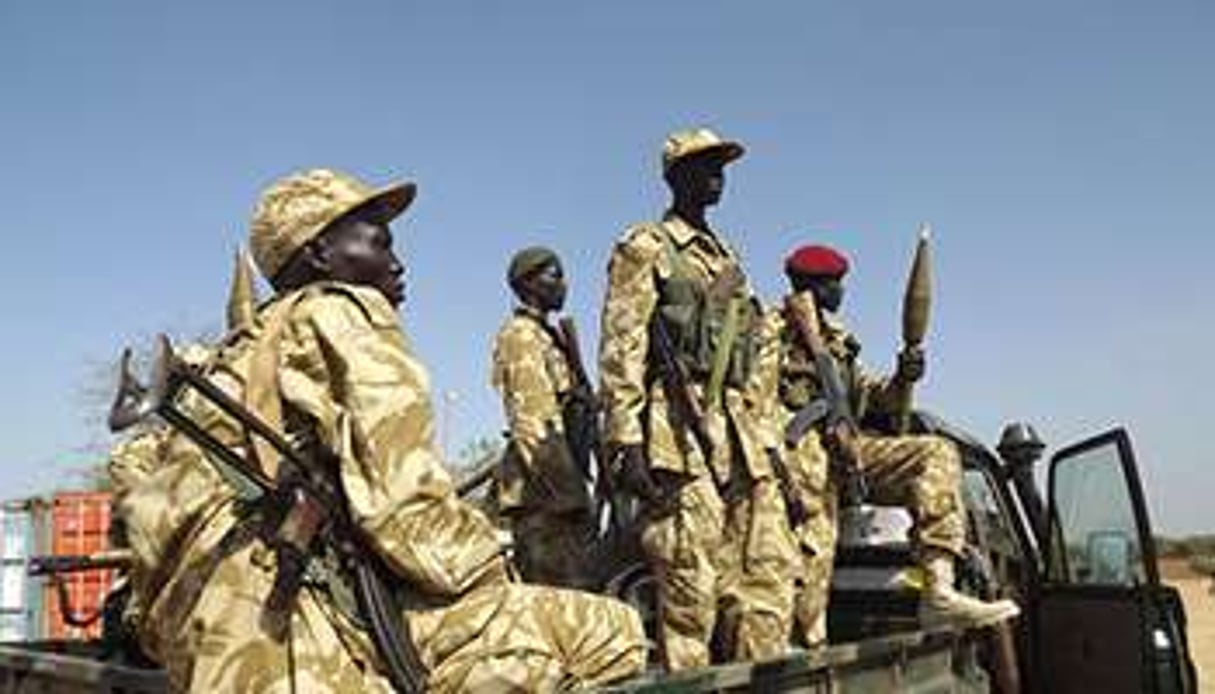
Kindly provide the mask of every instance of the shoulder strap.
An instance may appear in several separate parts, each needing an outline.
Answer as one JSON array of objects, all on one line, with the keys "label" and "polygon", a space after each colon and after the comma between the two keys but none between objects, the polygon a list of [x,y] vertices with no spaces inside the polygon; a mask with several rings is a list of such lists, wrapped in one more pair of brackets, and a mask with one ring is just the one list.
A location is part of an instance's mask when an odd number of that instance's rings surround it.
[{"label": "shoulder strap", "polygon": [[691,276],[687,268],[686,262],[680,254],[676,246],[665,221],[659,221],[655,226],[663,243],[664,251],[671,269],[671,274],[674,279],[686,279]]}]

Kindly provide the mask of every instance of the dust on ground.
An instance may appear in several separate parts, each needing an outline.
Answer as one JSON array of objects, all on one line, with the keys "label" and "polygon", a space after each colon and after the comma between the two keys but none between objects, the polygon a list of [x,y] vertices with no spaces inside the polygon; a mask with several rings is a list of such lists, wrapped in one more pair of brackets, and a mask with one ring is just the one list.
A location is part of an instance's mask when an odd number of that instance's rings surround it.
[{"label": "dust on ground", "polygon": [[1185,559],[1168,559],[1160,562],[1162,579],[1179,590],[1186,608],[1188,623],[1188,637],[1192,655],[1197,668],[1200,691],[1215,691],[1215,597],[1212,593],[1212,578],[1193,571]]}]

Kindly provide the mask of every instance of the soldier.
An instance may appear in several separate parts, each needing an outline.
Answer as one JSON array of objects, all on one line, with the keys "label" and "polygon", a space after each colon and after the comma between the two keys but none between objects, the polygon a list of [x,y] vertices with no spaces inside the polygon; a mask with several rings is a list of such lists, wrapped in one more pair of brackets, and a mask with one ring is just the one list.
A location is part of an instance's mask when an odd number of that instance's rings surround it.
[{"label": "soldier", "polygon": [[796,555],[782,500],[763,451],[763,433],[743,394],[754,351],[753,334],[759,308],[743,276],[738,257],[706,220],[705,210],[719,201],[724,185],[724,166],[744,154],[740,144],[723,140],[707,128],[677,132],[667,139],[662,156],[663,175],[672,192],[672,205],[662,220],[629,227],[613,251],[601,328],[601,394],[605,410],[605,434],[616,484],[636,495],[643,503],[642,546],[658,578],[659,640],[664,663],[671,671],[708,664],[719,604],[723,618],[719,630],[727,657],[742,661],[778,656],[786,650],[792,610],[792,575]]},{"label": "soldier", "polygon": [[[307,458],[323,468],[309,471],[335,484],[357,529],[400,583],[410,647],[426,671],[428,691],[542,690],[601,683],[637,673],[645,663],[644,635],[637,614],[624,604],[599,596],[519,584],[511,579],[489,518],[457,497],[435,444],[427,373],[410,350],[396,313],[405,288],[387,224],[411,203],[416,188],[407,182],[376,190],[345,174],[319,168],[281,179],[263,194],[252,221],[252,255],[277,292],[241,335],[222,344],[207,368],[209,379],[304,449],[327,452]],[[383,647],[374,645],[343,569],[319,555],[281,620],[267,622],[268,599],[282,568],[267,538],[275,532],[263,505],[248,500],[229,476],[204,460],[207,453],[180,434],[174,434],[154,469],[127,490],[121,505],[143,581],[141,643],[167,669],[174,691],[387,691]],[[252,454],[270,478],[279,475],[278,458],[240,425],[209,405],[188,400],[181,403],[195,422],[234,450]],[[285,626],[279,635],[268,629],[273,622]]]},{"label": "soldier", "polygon": [[[861,430],[851,439],[838,425],[815,428],[785,454],[810,519],[797,530],[804,555],[796,613],[799,637],[810,647],[826,642],[826,612],[836,537],[837,493],[841,479],[833,471],[827,451],[837,458],[848,457],[861,468],[872,501],[908,507],[914,518],[913,537],[919,563],[925,570],[926,584],[921,603],[921,617],[927,624],[956,618],[989,624],[1018,615],[1019,609],[1010,601],[984,602],[957,592],[954,587],[954,562],[963,550],[965,539],[964,511],[960,497],[961,463],[955,447],[945,439],[933,435],[891,436]],[[891,412],[907,387],[924,376],[924,353],[917,348],[901,354],[893,377],[879,378],[866,371],[858,360],[860,343],[835,317],[844,296],[843,278],[849,269],[846,257],[825,246],[803,246],[788,256],[784,267],[794,292],[783,306],[766,314],[763,331],[765,345],[757,379],[766,394],[756,396],[768,420],[781,427],[825,392],[812,353],[793,323],[792,310],[808,317],[821,342],[837,365],[856,422],[867,413]]]},{"label": "soldier", "polygon": [[596,538],[585,472],[577,467],[563,419],[564,414],[577,406],[572,372],[562,336],[549,322],[550,313],[560,310],[565,301],[566,285],[560,261],[553,251],[538,246],[519,251],[510,262],[507,281],[520,303],[496,336],[493,355],[492,384],[502,397],[509,428],[510,444],[502,461],[497,482],[498,508],[509,520],[514,538],[516,563],[526,581],[589,589],[589,550]]}]

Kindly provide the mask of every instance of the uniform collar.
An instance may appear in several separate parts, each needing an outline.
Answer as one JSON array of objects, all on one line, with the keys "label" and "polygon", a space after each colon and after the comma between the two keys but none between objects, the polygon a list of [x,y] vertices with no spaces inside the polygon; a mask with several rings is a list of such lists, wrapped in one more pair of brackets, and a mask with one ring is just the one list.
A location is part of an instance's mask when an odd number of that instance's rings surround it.
[{"label": "uniform collar", "polygon": [[522,303],[518,303],[514,310],[515,315],[533,320],[542,325],[547,327],[548,325],[544,312],[532,306]]},{"label": "uniform collar", "polygon": [[849,332],[846,325],[840,316],[836,313],[824,311],[820,313],[821,317],[821,323],[825,337],[833,338],[840,335],[845,335]]},{"label": "uniform collar", "polygon": [[698,240],[709,245],[722,254],[729,254],[727,247],[720,241],[714,233],[704,231],[693,226],[672,211],[668,211],[663,218],[664,227],[670,235],[671,239],[678,247],[683,248],[693,241]]}]

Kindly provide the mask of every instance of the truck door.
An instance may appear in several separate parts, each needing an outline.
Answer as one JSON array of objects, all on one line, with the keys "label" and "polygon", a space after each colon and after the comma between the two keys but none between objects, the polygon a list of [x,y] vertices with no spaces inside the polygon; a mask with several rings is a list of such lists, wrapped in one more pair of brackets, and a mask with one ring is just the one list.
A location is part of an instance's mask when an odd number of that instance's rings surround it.
[{"label": "truck door", "polygon": [[1030,618],[1034,636],[1037,690],[1053,694],[1087,692],[1184,693],[1197,691],[1185,636],[1184,613],[1177,591],[1160,584],[1151,529],[1130,439],[1125,429],[1116,429],[1059,451],[1051,458],[1045,575]]}]

